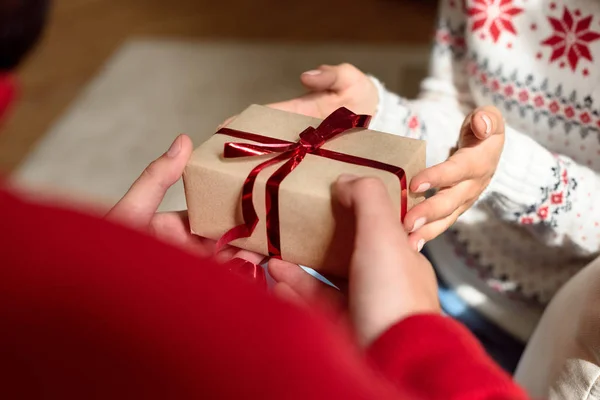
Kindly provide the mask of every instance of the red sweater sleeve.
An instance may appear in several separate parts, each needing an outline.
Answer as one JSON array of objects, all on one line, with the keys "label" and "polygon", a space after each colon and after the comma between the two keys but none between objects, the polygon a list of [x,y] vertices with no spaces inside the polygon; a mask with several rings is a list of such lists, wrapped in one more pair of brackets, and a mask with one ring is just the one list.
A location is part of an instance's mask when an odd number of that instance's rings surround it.
[{"label": "red sweater sleeve", "polygon": [[2,122],[3,118],[14,99],[15,99],[17,90],[16,80],[15,77],[7,73],[0,72],[0,123]]},{"label": "red sweater sleeve", "polygon": [[481,346],[467,329],[455,320],[438,315],[420,315],[407,318],[394,326],[382,335],[369,349],[369,357],[385,375],[389,379],[398,387],[402,387],[417,398],[448,400],[456,399],[465,400],[527,399],[525,392],[514,383],[511,378],[490,359]]},{"label": "red sweater sleeve", "polygon": [[[202,260],[140,233],[77,212],[46,206],[29,204],[0,190],[0,355],[0,398],[163,398],[358,399],[427,399],[446,388],[456,395],[463,389],[470,391],[465,376],[490,376],[487,383],[495,388],[507,379],[478,353],[471,360],[467,351],[481,351],[475,346],[452,347],[466,342],[467,333],[452,336],[454,328],[433,318],[429,326],[426,317],[418,327],[419,319],[405,321],[386,333],[371,349],[371,353],[395,385],[367,362],[364,356],[340,330],[324,318],[278,301],[206,260]],[[424,377],[433,371],[449,380],[451,375],[444,368],[454,368],[466,375],[458,377],[456,386],[444,381],[444,387],[423,388]],[[431,335],[424,338],[428,328],[437,332],[436,339]],[[439,341],[435,352],[426,347]]]}]

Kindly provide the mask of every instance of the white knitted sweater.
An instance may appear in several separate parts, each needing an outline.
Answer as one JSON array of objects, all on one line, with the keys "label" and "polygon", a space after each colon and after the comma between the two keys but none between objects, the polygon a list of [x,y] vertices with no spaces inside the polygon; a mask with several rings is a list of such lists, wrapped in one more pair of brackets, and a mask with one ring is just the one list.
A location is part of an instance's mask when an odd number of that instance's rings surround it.
[{"label": "white knitted sweater", "polygon": [[371,125],[373,129],[420,138],[428,141],[428,166],[444,161],[457,140],[459,129],[467,113],[478,106],[493,104],[502,111],[506,120],[506,143],[497,171],[483,199],[454,225],[454,233],[446,234],[471,261],[471,265],[483,279],[505,294],[532,302],[546,303],[561,285],[600,251],[600,0],[441,0],[439,21],[429,77],[422,83],[422,94],[418,100],[405,100],[389,92],[375,79],[380,99],[379,109]]}]

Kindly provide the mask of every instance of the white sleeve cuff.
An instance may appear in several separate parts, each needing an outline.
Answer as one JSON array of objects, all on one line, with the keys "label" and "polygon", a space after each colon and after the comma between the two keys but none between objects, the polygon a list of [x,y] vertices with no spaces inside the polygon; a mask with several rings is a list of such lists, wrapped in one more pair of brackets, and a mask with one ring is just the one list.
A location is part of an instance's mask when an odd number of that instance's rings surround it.
[{"label": "white sleeve cuff", "polygon": [[401,97],[387,90],[381,82],[375,77],[369,75],[369,77],[377,89],[378,95],[378,106],[376,112],[371,121],[369,128],[378,131],[402,136],[406,136],[406,120],[410,111]]},{"label": "white sleeve cuff", "polygon": [[550,187],[554,179],[553,170],[557,164],[557,159],[552,153],[529,137],[507,126],[504,147],[497,169],[488,187],[481,198],[490,197],[504,214],[522,210],[539,202],[543,196],[541,192],[542,188]]}]

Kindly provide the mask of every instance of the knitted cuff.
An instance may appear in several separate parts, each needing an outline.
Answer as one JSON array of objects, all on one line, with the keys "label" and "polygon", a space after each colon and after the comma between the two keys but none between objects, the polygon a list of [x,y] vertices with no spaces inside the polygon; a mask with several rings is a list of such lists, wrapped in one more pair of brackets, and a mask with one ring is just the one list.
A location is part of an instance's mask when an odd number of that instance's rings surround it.
[{"label": "knitted cuff", "polygon": [[511,214],[522,211],[526,208],[539,202],[542,196],[540,188],[548,187],[553,178],[552,168],[556,166],[556,158],[552,153],[529,137],[507,126],[506,131],[504,148],[496,171],[488,187],[480,199],[489,198],[501,214]]},{"label": "knitted cuff", "polygon": [[376,78],[369,75],[369,77],[377,89],[379,102],[376,112],[371,121],[369,128],[378,131],[402,136],[406,136],[407,129],[405,121],[410,110],[406,106],[402,98],[386,89],[382,83]]}]

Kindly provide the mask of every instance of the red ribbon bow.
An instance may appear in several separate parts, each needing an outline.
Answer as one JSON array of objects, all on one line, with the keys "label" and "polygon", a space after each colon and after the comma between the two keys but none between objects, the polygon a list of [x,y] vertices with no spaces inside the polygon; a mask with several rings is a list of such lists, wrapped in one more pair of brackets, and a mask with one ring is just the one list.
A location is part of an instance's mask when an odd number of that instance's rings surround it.
[{"label": "red ribbon bow", "polygon": [[242,190],[242,211],[244,224],[234,227],[223,235],[219,240],[216,247],[217,252],[232,241],[251,236],[259,220],[252,199],[254,184],[259,173],[264,169],[279,162],[286,161],[268,180],[266,186],[266,221],[269,257],[281,258],[278,193],[281,182],[300,164],[307,154],[319,156],[343,162],[370,167],[390,172],[398,177],[401,187],[401,221],[407,212],[406,198],[407,194],[406,176],[402,168],[372,160],[320,148],[327,141],[353,128],[367,128],[371,117],[366,115],[358,115],[343,107],[330,114],[317,128],[309,127],[302,131],[299,142],[291,142],[223,127],[216,133],[253,141],[259,144],[237,143],[225,142],[224,151],[224,158],[233,158],[264,155],[274,153],[282,153],[260,164],[251,171],[245,181]]}]

